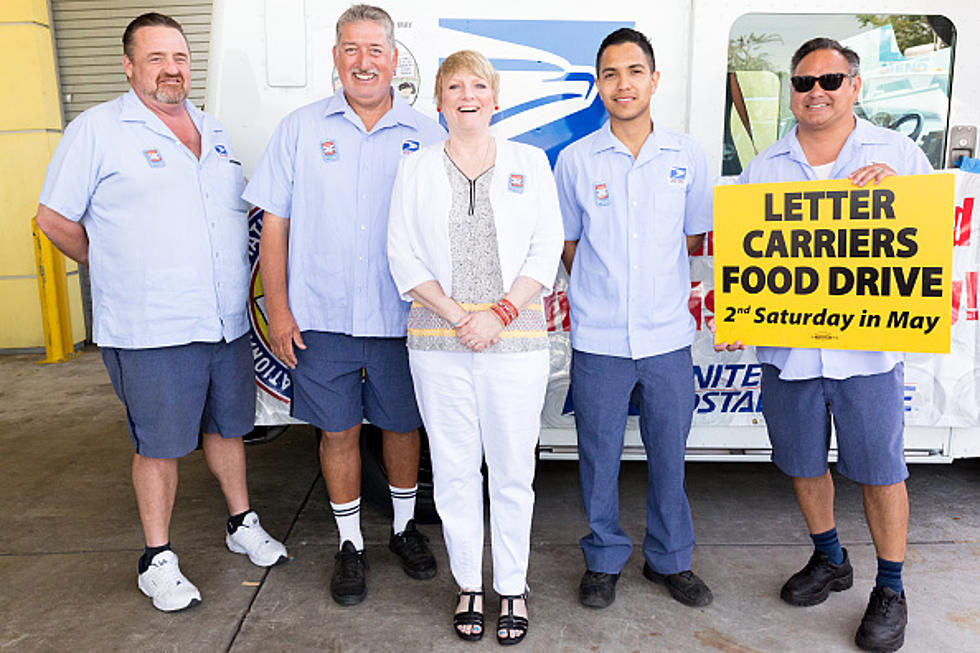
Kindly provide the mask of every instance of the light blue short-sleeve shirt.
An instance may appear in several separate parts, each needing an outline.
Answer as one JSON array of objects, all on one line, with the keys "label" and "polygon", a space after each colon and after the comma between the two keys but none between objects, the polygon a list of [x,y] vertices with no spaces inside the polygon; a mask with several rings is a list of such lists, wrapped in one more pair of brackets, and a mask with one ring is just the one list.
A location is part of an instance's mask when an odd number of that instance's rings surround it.
[{"label": "light blue short-sleeve shirt", "polygon": [[[904,359],[904,354],[900,352],[771,347],[757,347],[757,356],[760,362],[771,364],[780,369],[780,378],[788,380],[824,377],[836,379],[887,372]],[[901,175],[928,174],[934,171],[924,154],[910,138],[897,132],[876,126],[865,120],[855,117],[856,124],[837,157],[830,174],[830,179],[844,179],[853,171],[871,163],[885,163]],[[797,138],[797,127],[792,131],[758,155],[747,165],[739,178],[739,183],[764,183],[813,180],[817,178],[805,155]]]},{"label": "light blue short-sleeve shirt", "polygon": [[688,308],[690,277],[686,236],[706,233],[712,229],[712,184],[703,150],[690,136],[655,127],[635,159],[625,145],[614,136],[608,124],[564,149],[559,156],[555,171],[566,241],[578,241],[568,289],[572,347],[585,352],[638,359],[669,352],[692,344],[696,326]]},{"label": "light blue short-sleeve shirt", "polygon": [[387,228],[390,200],[399,160],[427,145],[445,139],[445,130],[410,107],[398,94],[393,94],[393,106],[368,133],[342,92],[296,110],[281,121],[242,197],[248,202],[271,213],[290,220],[287,270],[289,305],[299,329],[375,337],[404,337],[410,304],[401,299],[390,273],[387,258]]},{"label": "light blue short-sleeve shirt", "polygon": [[125,95],[87,110],[69,124],[48,167],[39,202],[72,221],[81,221],[88,235],[93,308],[93,336],[98,345],[122,348],[151,348],[198,342],[230,341],[246,333],[249,274],[247,255],[247,206],[240,198],[245,179],[221,123],[185,101],[185,106],[202,137],[201,156],[199,160],[131,90]]}]

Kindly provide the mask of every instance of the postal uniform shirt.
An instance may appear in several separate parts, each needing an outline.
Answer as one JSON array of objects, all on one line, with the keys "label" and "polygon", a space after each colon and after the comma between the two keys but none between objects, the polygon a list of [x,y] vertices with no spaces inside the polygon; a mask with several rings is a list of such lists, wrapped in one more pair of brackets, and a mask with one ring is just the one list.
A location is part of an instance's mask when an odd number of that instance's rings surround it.
[{"label": "postal uniform shirt", "polygon": [[690,345],[695,335],[695,322],[689,311],[690,277],[686,236],[706,233],[712,229],[712,184],[703,150],[690,136],[655,127],[636,157],[612,133],[608,124],[564,149],[558,159],[555,172],[566,241],[578,241],[569,284],[572,348],[590,353],[637,359],[662,354]]},{"label": "postal uniform shirt", "polygon": [[244,186],[242,166],[236,159],[222,124],[185,101],[185,106],[201,136],[201,156],[199,160],[131,90],[125,95],[87,110],[69,124],[48,167],[39,202],[68,219],[81,222],[88,235],[93,308],[93,336],[98,345],[121,348],[151,348],[198,342],[231,341],[246,333],[249,274],[247,255],[247,205],[239,198]]},{"label": "postal uniform shirt", "polygon": [[[757,347],[757,356],[760,362],[770,364],[780,369],[780,378],[788,380],[824,377],[836,379],[887,372],[904,359],[902,352],[843,350],[807,348]],[[829,179],[844,179],[855,170],[871,163],[886,163],[900,175],[928,174],[933,172],[931,165],[922,151],[906,135],[874,125],[865,120],[856,117],[856,124],[837,157]],[[746,167],[739,178],[739,183],[764,183],[814,180],[818,177],[808,162],[797,137],[797,127],[754,158]]]},{"label": "postal uniform shirt", "polygon": [[290,220],[287,270],[289,305],[299,329],[375,337],[405,337],[409,304],[401,299],[390,274],[386,252],[388,215],[392,190],[400,159],[431,143],[445,139],[445,132],[438,124],[415,111],[395,93],[392,107],[368,133],[342,92],[296,110],[281,121],[244,193],[244,200],[271,213]]}]

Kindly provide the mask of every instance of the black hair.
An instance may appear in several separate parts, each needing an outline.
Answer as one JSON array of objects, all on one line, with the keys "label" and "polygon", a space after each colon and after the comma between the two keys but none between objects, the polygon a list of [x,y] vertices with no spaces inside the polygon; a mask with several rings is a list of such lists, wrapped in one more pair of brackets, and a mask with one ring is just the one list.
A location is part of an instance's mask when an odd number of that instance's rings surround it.
[{"label": "black hair", "polygon": [[600,62],[602,55],[607,48],[614,45],[618,45],[626,43],[635,43],[645,54],[649,64],[651,73],[655,71],[655,59],[652,45],[649,39],[642,33],[636,30],[624,27],[616,30],[605,37],[599,47],[596,57],[596,71],[598,75]]},{"label": "black hair", "polygon": [[832,50],[837,52],[845,58],[848,64],[850,75],[859,75],[860,59],[858,54],[854,51],[844,46],[836,40],[825,37],[818,37],[809,40],[800,46],[793,55],[791,59],[791,74],[794,73],[797,67],[806,56],[815,51],[822,50]]}]

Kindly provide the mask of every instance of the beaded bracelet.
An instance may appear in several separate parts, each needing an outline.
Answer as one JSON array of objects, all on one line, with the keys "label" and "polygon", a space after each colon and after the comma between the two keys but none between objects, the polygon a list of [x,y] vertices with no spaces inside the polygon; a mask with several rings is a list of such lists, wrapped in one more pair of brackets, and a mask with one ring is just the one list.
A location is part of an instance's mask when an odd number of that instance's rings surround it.
[{"label": "beaded bracelet", "polygon": [[514,319],[504,307],[498,303],[490,306],[490,310],[500,319],[504,327],[508,326]]},{"label": "beaded bracelet", "polygon": [[508,314],[510,316],[512,321],[518,317],[519,312],[515,305],[506,298],[502,298],[497,304],[503,308]]}]

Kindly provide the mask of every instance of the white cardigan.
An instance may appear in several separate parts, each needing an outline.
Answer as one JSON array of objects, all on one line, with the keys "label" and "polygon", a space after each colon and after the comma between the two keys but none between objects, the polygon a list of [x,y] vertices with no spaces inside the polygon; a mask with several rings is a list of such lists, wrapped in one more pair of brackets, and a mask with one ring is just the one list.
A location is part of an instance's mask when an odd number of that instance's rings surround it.
[{"label": "white cardigan", "polygon": [[[496,138],[497,154],[489,192],[497,238],[498,250],[505,293],[518,276],[530,277],[550,290],[554,283],[563,246],[564,235],[554,178],[544,151],[529,145]],[[448,296],[452,290],[452,267],[449,238],[449,215],[451,207],[451,189],[443,159],[444,143],[436,143],[405,157],[400,162],[391,200],[388,230],[388,254],[390,270],[398,290],[406,300],[412,299],[407,293],[425,281],[436,280]]]}]

